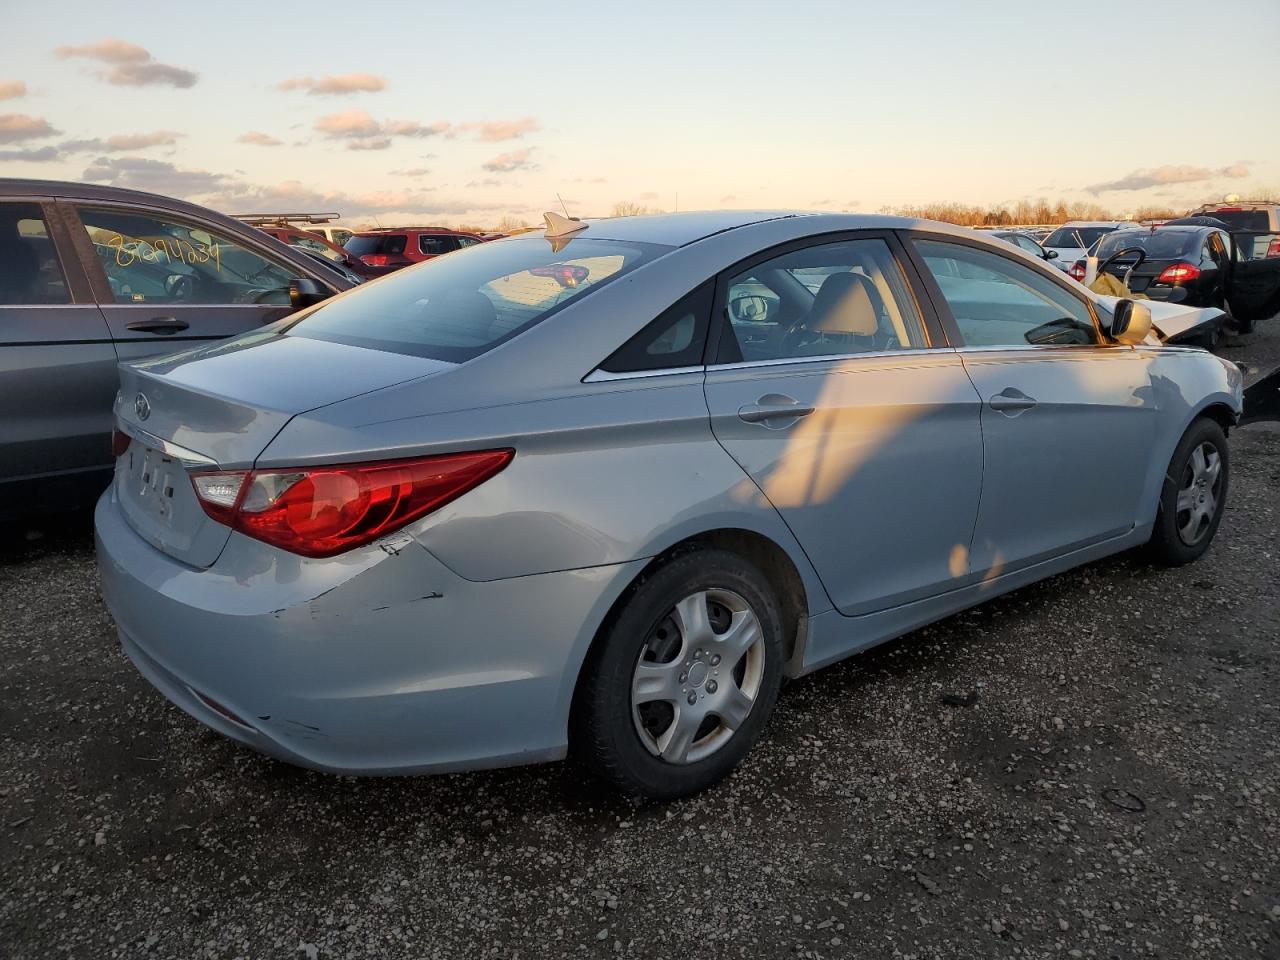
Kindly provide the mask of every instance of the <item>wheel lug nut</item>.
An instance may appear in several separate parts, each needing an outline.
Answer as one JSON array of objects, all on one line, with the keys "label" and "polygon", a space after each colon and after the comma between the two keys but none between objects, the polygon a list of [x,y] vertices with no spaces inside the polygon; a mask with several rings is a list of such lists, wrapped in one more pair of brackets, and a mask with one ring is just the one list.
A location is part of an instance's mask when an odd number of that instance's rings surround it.
[{"label": "wheel lug nut", "polygon": [[687,681],[687,672],[682,672],[679,676],[679,682],[683,684]]},{"label": "wheel lug nut", "polygon": [[718,666],[721,660],[721,656],[717,654],[712,656],[710,662],[712,666]]},{"label": "wheel lug nut", "polygon": [[706,690],[708,694],[715,694],[718,687],[717,681],[713,680],[709,680],[706,684]]},{"label": "wheel lug nut", "polygon": [[690,692],[687,697],[687,701],[690,705],[694,705],[697,700],[697,696],[696,692]]}]

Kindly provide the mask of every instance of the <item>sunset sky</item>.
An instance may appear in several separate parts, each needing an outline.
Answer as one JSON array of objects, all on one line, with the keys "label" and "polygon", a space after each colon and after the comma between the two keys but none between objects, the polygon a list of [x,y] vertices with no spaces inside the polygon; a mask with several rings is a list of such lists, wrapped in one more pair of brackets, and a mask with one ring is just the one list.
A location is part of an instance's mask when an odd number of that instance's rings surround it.
[{"label": "sunset sky", "polygon": [[532,221],[562,195],[574,215],[607,214],[618,200],[660,208],[766,207],[861,210],[941,200],[989,204],[1036,198],[1096,201],[1118,211],[1150,204],[1190,205],[1254,187],[1280,187],[1280,2],[1114,4],[773,2],[608,4],[604,3],[236,3],[20,4],[6,0],[0,49],[0,175],[114,183],[189,198],[231,213],[335,209],[356,223],[370,219],[495,223],[506,214]]}]

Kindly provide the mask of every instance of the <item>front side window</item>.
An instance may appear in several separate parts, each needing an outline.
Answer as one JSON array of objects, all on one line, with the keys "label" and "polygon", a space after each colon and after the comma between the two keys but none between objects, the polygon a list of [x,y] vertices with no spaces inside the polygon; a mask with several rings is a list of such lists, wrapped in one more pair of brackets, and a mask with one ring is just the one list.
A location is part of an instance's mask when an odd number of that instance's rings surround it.
[{"label": "front side window", "polygon": [[957,243],[928,240],[912,240],[937,283],[967,346],[1080,345],[1101,342],[1087,305],[1034,269],[996,254]]},{"label": "front side window", "polygon": [[0,306],[67,304],[70,299],[65,277],[53,243],[49,235],[40,205],[35,203],[2,203],[0,207]]},{"label": "front side window", "polygon": [[233,240],[200,226],[193,226],[139,212],[79,208],[79,215],[107,276],[115,303],[186,305],[283,304],[289,303],[289,284],[298,270],[272,262]]},{"label": "front side window", "polygon": [[465,257],[440,257],[320,305],[287,329],[288,334],[456,362],[471,359],[616,278],[661,255],[670,248],[661,245],[580,238],[554,242],[535,236],[479,245]]},{"label": "front side window", "polygon": [[901,269],[885,240],[876,238],[825,243],[788,252],[735,275],[727,282],[723,313],[728,319],[717,353],[717,363],[804,358],[924,348],[928,345],[921,316]]}]

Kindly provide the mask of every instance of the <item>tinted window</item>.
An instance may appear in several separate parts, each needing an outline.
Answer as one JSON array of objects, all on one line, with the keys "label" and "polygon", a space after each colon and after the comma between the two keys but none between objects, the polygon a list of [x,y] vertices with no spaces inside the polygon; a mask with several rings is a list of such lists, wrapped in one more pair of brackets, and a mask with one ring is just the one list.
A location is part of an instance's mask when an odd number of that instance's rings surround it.
[{"label": "tinted window", "polygon": [[1028,237],[1020,235],[1015,235],[1015,243],[1025,251],[1035,256],[1039,257],[1043,257],[1043,251],[1037,243]]},{"label": "tinted window", "polygon": [[658,256],[670,248],[651,244],[584,239],[550,242],[539,236],[479,245],[465,257],[440,257],[412,270],[394,273],[376,283],[322,304],[289,328],[289,334],[459,362],[473,358],[613,279]]},{"label": "tinted window", "polygon": [[223,235],[208,230],[139,213],[80,208],[79,215],[107,275],[115,303],[210,304],[285,304],[289,302],[288,285],[297,274],[296,268],[278,265]]},{"label": "tinted window", "polygon": [[419,251],[426,255],[438,255],[453,251],[458,248],[455,238],[449,235],[419,235]]},{"label": "tinted window", "polygon": [[1102,239],[1097,250],[1097,256],[1104,259],[1126,248],[1141,248],[1149,259],[1173,259],[1184,256],[1194,256],[1203,236],[1199,231],[1185,231],[1172,229],[1114,231]]},{"label": "tinted window", "polygon": [[286,241],[291,245],[299,247],[320,255],[326,259],[339,262],[343,261],[343,255],[326,244],[318,238],[307,234],[294,233],[287,236]]},{"label": "tinted window", "polygon": [[1054,231],[1044,242],[1044,247],[1070,248],[1074,247],[1087,248],[1105,234],[1115,230],[1111,227],[1063,227]]},{"label": "tinted window", "polygon": [[1264,210],[1219,210],[1215,211],[1206,211],[1206,215],[1214,217],[1224,223],[1233,231],[1268,231],[1270,227],[1268,212]]},{"label": "tinted window", "polygon": [[352,236],[343,246],[355,256],[376,255],[392,255],[403,254],[406,243],[406,234],[377,234],[364,236]]},{"label": "tinted window", "polygon": [[460,236],[455,238],[460,248],[470,246],[480,242],[477,238],[471,237]]},{"label": "tinted window", "polygon": [[70,302],[65,278],[53,244],[48,234],[40,206],[32,203],[0,203],[0,305],[62,304]]},{"label": "tinted window", "polygon": [[1100,342],[1090,313],[1085,304],[1033,268],[983,250],[941,241],[915,240],[915,244],[937,282],[967,346],[1005,346],[1090,344]]},{"label": "tinted window", "polygon": [[601,369],[610,372],[635,372],[701,365],[709,316],[714,296],[714,282],[708,282],[679,301],[653,321],[602,364]]},{"label": "tinted window", "polygon": [[729,321],[717,352],[717,362],[772,360],[920,348],[927,346],[920,315],[901,270],[884,239],[866,239],[823,244],[800,249],[773,258],[731,278],[726,285],[725,315]]}]

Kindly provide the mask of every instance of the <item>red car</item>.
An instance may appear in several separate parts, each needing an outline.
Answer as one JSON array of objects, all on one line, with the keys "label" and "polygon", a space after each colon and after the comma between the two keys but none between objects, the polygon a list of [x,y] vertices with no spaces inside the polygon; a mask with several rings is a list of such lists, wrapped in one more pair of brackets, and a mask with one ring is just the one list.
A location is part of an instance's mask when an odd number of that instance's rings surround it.
[{"label": "red car", "polygon": [[367,279],[381,274],[374,270],[351,252],[333,243],[321,235],[293,226],[258,226],[260,230],[291,246],[299,247],[340,265]]},{"label": "red car", "polygon": [[435,227],[413,227],[409,228],[390,228],[357,232],[345,243],[345,251],[359,259],[374,276],[385,274],[483,241],[479,235]]}]

